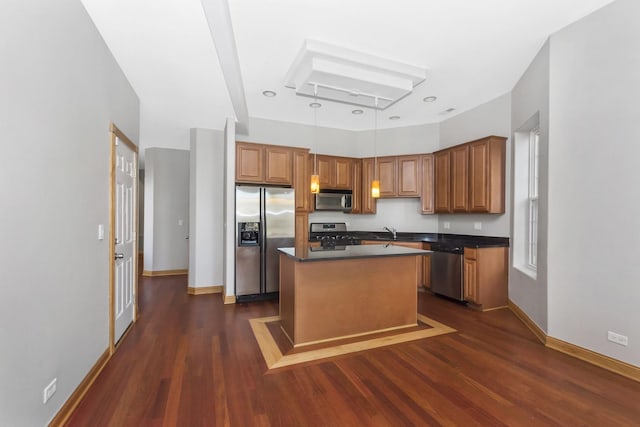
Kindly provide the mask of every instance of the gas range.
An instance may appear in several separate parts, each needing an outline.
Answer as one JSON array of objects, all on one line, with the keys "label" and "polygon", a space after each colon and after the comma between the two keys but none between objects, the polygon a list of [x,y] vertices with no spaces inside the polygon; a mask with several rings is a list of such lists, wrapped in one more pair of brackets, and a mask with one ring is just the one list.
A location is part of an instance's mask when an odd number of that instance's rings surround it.
[{"label": "gas range", "polygon": [[359,245],[361,242],[359,238],[353,234],[349,234],[346,227],[346,223],[310,223],[309,241],[320,241],[323,248],[333,248],[351,245]]}]

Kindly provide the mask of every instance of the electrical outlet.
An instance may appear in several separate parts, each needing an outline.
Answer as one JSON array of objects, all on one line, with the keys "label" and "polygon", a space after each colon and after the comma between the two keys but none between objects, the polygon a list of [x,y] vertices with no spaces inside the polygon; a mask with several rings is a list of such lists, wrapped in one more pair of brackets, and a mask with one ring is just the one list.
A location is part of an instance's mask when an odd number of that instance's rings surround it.
[{"label": "electrical outlet", "polygon": [[57,389],[57,378],[54,378],[51,383],[47,386],[45,388],[43,392],[43,403],[46,404],[49,399],[54,395]]},{"label": "electrical outlet", "polygon": [[444,222],[443,226],[445,230],[446,229],[450,229],[450,222]]},{"label": "electrical outlet", "polygon": [[615,343],[623,346],[627,346],[628,344],[628,337],[623,335],[618,334],[611,331],[608,331],[608,337],[607,335],[608,340]]},{"label": "electrical outlet", "polygon": [[482,223],[480,222],[474,222],[474,229],[477,230],[481,230],[482,228]]}]

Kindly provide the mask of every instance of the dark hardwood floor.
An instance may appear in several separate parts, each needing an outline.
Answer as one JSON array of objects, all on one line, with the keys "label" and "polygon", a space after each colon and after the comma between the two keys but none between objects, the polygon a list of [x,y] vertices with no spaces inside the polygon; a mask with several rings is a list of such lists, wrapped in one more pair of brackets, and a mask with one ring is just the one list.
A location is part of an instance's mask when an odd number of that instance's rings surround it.
[{"label": "dark hardwood floor", "polygon": [[186,276],[172,277],[140,278],[140,318],[80,404],[67,425],[74,426],[435,426],[640,426],[640,384],[550,349],[540,344],[523,324],[507,309],[479,313],[426,293],[419,292],[419,312],[458,330],[454,333],[304,364],[268,371],[250,328],[248,319],[278,314],[277,304],[272,302],[223,305],[220,294],[189,296],[186,291]]}]

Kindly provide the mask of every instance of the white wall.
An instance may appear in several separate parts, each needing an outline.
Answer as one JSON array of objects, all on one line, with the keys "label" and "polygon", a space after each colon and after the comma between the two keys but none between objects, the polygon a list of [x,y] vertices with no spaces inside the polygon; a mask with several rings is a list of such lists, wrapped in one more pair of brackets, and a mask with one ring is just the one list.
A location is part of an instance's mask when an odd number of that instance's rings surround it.
[{"label": "white wall", "polygon": [[[640,199],[638,195],[638,160],[640,156],[640,134],[638,101],[640,97],[640,27],[637,22],[640,15],[640,3],[633,0],[619,0],[551,36],[550,60],[549,191],[549,246],[548,251],[549,335],[640,367],[640,309],[640,271],[637,267],[640,230],[636,223],[640,217]],[[629,347],[624,347],[607,341],[607,330],[629,336]]]},{"label": "white wall", "polygon": [[439,124],[427,124],[413,126],[383,129],[376,130],[376,140],[374,144],[374,131],[372,130],[355,132],[357,148],[357,153],[355,157],[374,157],[374,146],[375,144],[375,154],[379,156],[411,154],[426,153],[431,153],[439,149],[440,141],[440,128]]},{"label": "white wall", "polygon": [[201,129],[191,129],[190,169],[189,228],[189,273],[188,286],[192,288],[214,286],[220,286],[223,282],[223,228],[224,220],[223,216],[224,150],[224,132],[220,131]]},{"label": "white wall", "polygon": [[236,139],[240,141],[305,148],[309,148],[313,152],[349,157],[356,156],[355,132],[325,127],[320,126],[316,127],[308,125],[257,118],[250,118],[249,134],[237,134]]},{"label": "white wall", "polygon": [[[444,121],[440,123],[440,149],[445,148],[491,135],[510,137],[511,130],[510,115],[510,94],[505,94],[491,101]],[[507,178],[505,189],[505,214],[439,214],[439,232],[446,233],[493,236],[505,237],[510,235],[510,182]],[[511,138],[507,141],[506,160],[506,177],[510,177]],[[477,231],[474,227],[474,222],[480,222],[482,229]],[[444,228],[448,221],[450,229]]]},{"label": "white wall", "polygon": [[[136,96],[81,4],[74,0],[32,3],[11,0],[3,3],[0,18],[0,132],[4,141],[0,164],[0,232],[3,242],[0,252],[0,268],[3,284],[0,305],[0,426],[42,426],[49,422],[109,345],[109,240],[97,240],[98,224],[103,224],[108,237],[109,212],[110,152],[109,123],[113,122],[135,143],[139,136],[139,104]],[[43,388],[57,377],[57,391],[47,404],[43,404]]]},{"label": "white wall", "polygon": [[145,214],[144,271],[183,270],[188,268],[189,199],[189,151],[163,148],[149,148],[145,150],[146,159],[145,174]]},{"label": "white wall", "polygon": [[236,245],[235,238],[235,143],[236,139],[235,128],[235,121],[229,117],[226,121],[224,129],[224,168],[225,172],[224,177],[223,195],[224,201],[224,218],[223,237],[224,241],[223,260],[224,296],[230,296],[235,295],[235,249]]},{"label": "white wall", "polygon": [[[514,257],[513,253],[516,245],[526,245],[527,207],[520,209],[511,205],[512,217],[511,268],[510,266],[509,296],[543,331],[547,332],[547,253],[548,231],[548,173],[549,99],[549,45],[547,41],[511,92],[511,121],[513,130],[531,130],[532,120],[537,121],[540,129],[539,154],[538,266],[535,279],[519,268],[513,268]],[[514,189],[515,173],[511,173],[511,189]],[[527,182],[528,173],[526,169],[522,177]],[[513,190],[510,199],[514,200]],[[528,153],[524,153],[526,159],[528,159]],[[511,156],[512,166],[514,156]],[[514,217],[516,211],[519,217]]]}]

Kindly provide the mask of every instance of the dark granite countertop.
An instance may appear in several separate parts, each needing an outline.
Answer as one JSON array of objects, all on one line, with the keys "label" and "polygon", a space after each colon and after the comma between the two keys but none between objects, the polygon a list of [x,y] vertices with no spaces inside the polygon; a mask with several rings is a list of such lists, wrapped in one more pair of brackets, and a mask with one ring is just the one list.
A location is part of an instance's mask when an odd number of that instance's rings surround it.
[{"label": "dark granite countertop", "polygon": [[[476,248],[489,247],[509,247],[509,237],[497,237],[435,233],[424,233],[398,232],[395,241],[449,244],[459,246]],[[355,236],[362,240],[379,240],[382,242],[388,242],[393,241],[391,233],[387,232],[351,231],[347,234]]]},{"label": "dark granite countertop", "polygon": [[379,245],[363,245],[341,246],[331,249],[326,249],[318,247],[305,248],[296,250],[297,249],[292,247],[286,248],[278,248],[278,251],[298,261],[304,262],[309,261],[338,260],[395,256],[410,256],[431,254],[431,251],[403,247],[399,246],[381,244]]}]

